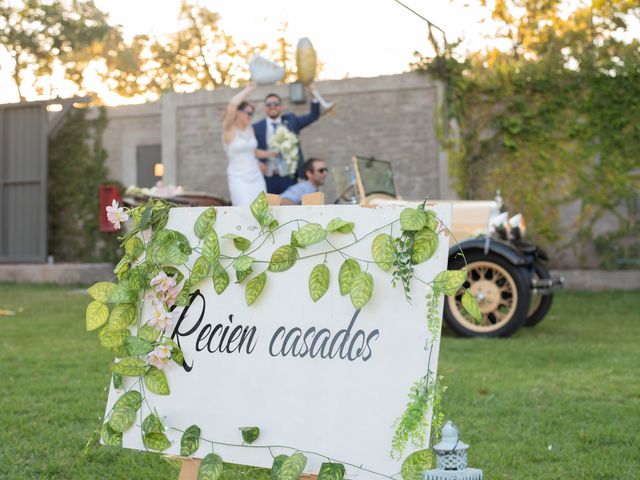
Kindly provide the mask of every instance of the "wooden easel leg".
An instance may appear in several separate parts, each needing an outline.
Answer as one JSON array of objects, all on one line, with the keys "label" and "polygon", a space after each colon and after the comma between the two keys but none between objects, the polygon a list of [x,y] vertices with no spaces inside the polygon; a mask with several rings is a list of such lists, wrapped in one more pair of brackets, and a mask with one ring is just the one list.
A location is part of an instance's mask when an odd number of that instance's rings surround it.
[{"label": "wooden easel leg", "polygon": [[198,476],[198,468],[200,463],[200,459],[185,459],[183,462],[178,479],[179,480],[197,480]]}]

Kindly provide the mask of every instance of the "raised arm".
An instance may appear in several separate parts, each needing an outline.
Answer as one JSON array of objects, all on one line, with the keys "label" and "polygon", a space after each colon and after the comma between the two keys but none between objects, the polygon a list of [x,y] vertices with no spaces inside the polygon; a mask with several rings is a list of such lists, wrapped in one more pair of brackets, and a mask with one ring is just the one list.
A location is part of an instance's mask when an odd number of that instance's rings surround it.
[{"label": "raised arm", "polygon": [[242,90],[232,97],[227,106],[223,121],[223,130],[225,138],[225,142],[229,143],[227,140],[228,134],[230,134],[233,128],[236,112],[237,114],[238,107],[246,98],[251,92],[255,90],[257,85],[255,82],[251,82]]},{"label": "raised arm", "polygon": [[309,113],[301,116],[297,117],[298,124],[298,128],[302,129],[314,122],[320,117],[320,105],[318,101],[313,97],[312,92],[312,86],[308,85],[306,88],[308,95],[311,96],[312,100],[310,103],[310,109]]}]

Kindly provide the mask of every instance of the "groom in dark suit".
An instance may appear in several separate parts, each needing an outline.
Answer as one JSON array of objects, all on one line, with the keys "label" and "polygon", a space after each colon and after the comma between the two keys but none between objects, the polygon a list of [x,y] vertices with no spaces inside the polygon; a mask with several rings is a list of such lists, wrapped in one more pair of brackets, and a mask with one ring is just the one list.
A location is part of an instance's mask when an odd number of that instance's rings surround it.
[{"label": "groom in dark suit", "polygon": [[[317,120],[320,115],[320,104],[315,100],[311,101],[310,111],[307,115],[298,116],[290,112],[282,113],[282,99],[277,94],[271,93],[265,97],[264,106],[267,117],[253,124],[255,135],[258,142],[257,148],[263,150],[269,150],[269,140],[277,128],[282,125],[296,135],[304,128]],[[261,159],[261,169],[265,178],[268,193],[279,194],[298,181],[296,177],[301,175],[301,169],[304,162],[302,151],[299,145],[299,158],[295,176],[289,175],[280,156],[274,153],[274,156],[266,159]]]}]

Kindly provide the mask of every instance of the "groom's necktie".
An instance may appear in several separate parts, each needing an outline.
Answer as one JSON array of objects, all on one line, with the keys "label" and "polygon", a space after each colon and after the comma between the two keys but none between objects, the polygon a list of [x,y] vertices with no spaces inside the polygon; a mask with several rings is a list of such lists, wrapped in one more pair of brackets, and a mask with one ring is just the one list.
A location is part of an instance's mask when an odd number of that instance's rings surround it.
[{"label": "groom's necktie", "polygon": [[272,122],[273,131],[275,134],[275,132],[280,125],[280,123]]}]

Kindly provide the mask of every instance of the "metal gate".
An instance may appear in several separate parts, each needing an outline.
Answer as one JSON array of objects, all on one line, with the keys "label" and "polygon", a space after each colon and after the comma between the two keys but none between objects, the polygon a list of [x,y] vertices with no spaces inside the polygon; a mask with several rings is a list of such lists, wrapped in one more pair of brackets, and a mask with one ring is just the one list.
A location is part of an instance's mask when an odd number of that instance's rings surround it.
[{"label": "metal gate", "polygon": [[47,239],[47,143],[48,126],[46,103],[37,102],[0,106],[0,262],[41,262],[46,259]]},{"label": "metal gate", "polygon": [[[68,111],[76,104],[89,102],[89,97],[72,97],[74,98],[0,105],[0,263],[45,262],[47,255],[47,179],[48,157],[48,137],[56,131]],[[47,105],[58,104],[57,114],[52,114],[47,111]]]}]

